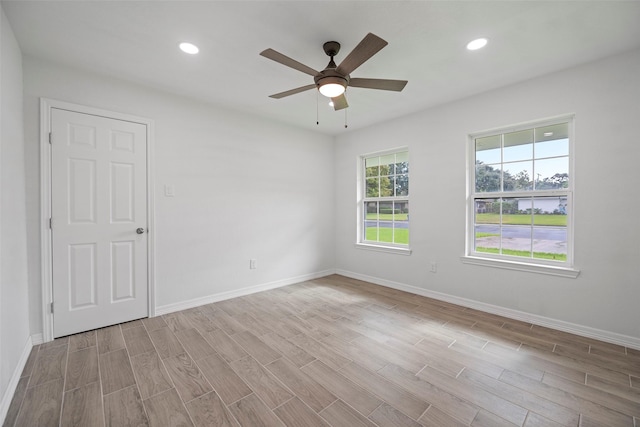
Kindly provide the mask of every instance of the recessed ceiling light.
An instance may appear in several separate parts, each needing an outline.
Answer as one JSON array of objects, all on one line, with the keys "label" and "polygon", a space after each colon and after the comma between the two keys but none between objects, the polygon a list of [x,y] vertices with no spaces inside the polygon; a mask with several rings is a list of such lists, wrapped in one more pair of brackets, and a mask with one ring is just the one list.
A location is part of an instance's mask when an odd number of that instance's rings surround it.
[{"label": "recessed ceiling light", "polygon": [[553,135],[553,132],[546,132],[542,135],[545,137],[549,137]]},{"label": "recessed ceiling light", "polygon": [[468,50],[477,50],[482,48],[487,44],[488,40],[485,38],[480,38],[474,40],[470,42],[466,46]]},{"label": "recessed ceiling light", "polygon": [[193,44],[187,42],[183,42],[179,44],[179,48],[184,52],[190,54],[196,54],[199,52],[199,48]]}]

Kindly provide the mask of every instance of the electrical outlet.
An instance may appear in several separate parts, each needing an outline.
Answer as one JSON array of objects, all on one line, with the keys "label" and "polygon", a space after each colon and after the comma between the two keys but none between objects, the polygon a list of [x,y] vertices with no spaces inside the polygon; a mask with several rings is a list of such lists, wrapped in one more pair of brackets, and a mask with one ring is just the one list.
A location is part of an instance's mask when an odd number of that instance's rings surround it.
[{"label": "electrical outlet", "polygon": [[430,272],[435,273],[437,272],[437,263],[434,261],[433,260],[430,264]]},{"label": "electrical outlet", "polygon": [[252,269],[256,269],[257,267],[257,260],[255,259],[250,259],[249,268]]}]

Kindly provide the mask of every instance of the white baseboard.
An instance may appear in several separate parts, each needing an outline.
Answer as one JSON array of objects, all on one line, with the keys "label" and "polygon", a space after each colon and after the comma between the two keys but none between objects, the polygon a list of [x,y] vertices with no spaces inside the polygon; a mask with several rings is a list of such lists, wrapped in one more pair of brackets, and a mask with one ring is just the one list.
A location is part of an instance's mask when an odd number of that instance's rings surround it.
[{"label": "white baseboard", "polygon": [[43,334],[42,333],[38,333],[31,336],[31,341],[33,346],[41,344],[44,342]]},{"label": "white baseboard", "polygon": [[223,292],[207,296],[162,306],[157,306],[155,312],[157,316],[196,307],[203,305],[225,300],[264,291],[319,278],[330,275],[336,272],[332,269],[290,278],[253,286],[246,287],[231,291]]},{"label": "white baseboard", "polygon": [[640,350],[640,338],[625,335],[560,320],[537,315],[517,310],[502,307],[477,301],[429,290],[401,283],[339,269],[334,272],[340,275],[415,294],[497,315],[573,334],[635,349]]},{"label": "white baseboard", "polygon": [[22,373],[29,357],[33,345],[31,337],[28,337],[22,352],[7,388],[4,393],[0,402],[0,418],[1,424],[4,424],[5,419]]}]

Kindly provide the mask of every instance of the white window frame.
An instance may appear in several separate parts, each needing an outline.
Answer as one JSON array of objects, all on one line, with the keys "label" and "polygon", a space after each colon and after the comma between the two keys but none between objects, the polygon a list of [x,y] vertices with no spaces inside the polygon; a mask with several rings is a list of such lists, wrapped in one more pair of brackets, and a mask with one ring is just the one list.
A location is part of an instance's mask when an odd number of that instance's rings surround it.
[{"label": "white window frame", "polygon": [[[410,157],[409,148],[405,146],[387,150],[369,153],[358,156],[357,161],[357,172],[358,176],[357,183],[357,233],[356,248],[361,249],[403,255],[410,255],[412,251],[410,247],[411,237],[408,245],[396,244],[389,242],[378,242],[365,240],[365,211],[364,204],[368,201],[375,201],[380,202],[391,201],[407,201],[411,207],[410,199],[411,189],[408,196],[399,196],[366,198],[366,177],[365,160],[368,158],[406,152],[409,157],[409,164],[411,164]],[[409,170],[409,183],[411,174]]]},{"label": "white window frame", "polygon": [[[516,125],[469,134],[468,138],[467,161],[467,186],[466,241],[465,255],[461,259],[463,263],[566,277],[575,278],[579,275],[579,271],[574,266],[574,220],[575,216],[573,198],[575,181],[574,154],[575,141],[574,134],[574,115],[564,115],[564,116],[524,123]],[[569,167],[569,183],[568,188],[560,190],[499,191],[493,192],[475,192],[476,151],[475,140],[484,137],[504,134],[552,125],[568,123]],[[567,197],[567,257],[565,262],[487,253],[475,251],[475,199],[494,198],[543,197],[545,196],[560,197]]]}]

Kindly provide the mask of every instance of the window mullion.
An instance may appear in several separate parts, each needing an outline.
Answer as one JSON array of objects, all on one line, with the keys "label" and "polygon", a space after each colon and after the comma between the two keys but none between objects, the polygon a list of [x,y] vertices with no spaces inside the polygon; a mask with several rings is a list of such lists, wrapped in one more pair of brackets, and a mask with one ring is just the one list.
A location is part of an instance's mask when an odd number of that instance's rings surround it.
[{"label": "window mullion", "polygon": [[530,238],[530,258],[534,259],[534,251],[533,253],[534,247],[534,237],[535,215],[535,209],[534,196],[530,197],[531,203],[531,217]]},{"label": "window mullion", "polygon": [[500,211],[499,209],[500,214],[499,223],[500,236],[499,243],[499,254],[503,254],[504,229],[503,212],[503,204],[504,200],[502,197],[498,199],[499,201]]}]

